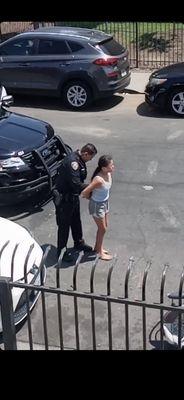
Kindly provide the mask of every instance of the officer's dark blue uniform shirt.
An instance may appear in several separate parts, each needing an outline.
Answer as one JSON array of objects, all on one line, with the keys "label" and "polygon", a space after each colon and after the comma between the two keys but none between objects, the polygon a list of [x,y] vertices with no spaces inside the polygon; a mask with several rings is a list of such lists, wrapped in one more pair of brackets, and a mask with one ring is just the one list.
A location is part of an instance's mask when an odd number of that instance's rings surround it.
[{"label": "officer's dark blue uniform shirt", "polygon": [[88,185],[83,183],[87,176],[87,173],[86,164],[82,159],[78,151],[73,151],[75,152],[72,152],[64,158],[60,167],[56,181],[56,188],[60,193],[67,194],[67,193],[72,194],[76,194],[80,195],[81,191]]}]

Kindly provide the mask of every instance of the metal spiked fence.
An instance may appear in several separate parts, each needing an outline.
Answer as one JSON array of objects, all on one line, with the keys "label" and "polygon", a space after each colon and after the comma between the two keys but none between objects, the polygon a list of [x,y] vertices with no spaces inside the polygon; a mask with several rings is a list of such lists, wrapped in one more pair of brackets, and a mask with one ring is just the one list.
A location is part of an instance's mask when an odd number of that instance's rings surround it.
[{"label": "metal spiked fence", "polygon": [[184,26],[183,22],[133,22],[118,21],[114,22],[108,21],[104,22],[96,21],[71,21],[49,22],[24,22],[19,21],[15,22],[4,22],[0,23],[0,41],[3,41],[16,34],[29,29],[35,29],[41,26],[50,26],[55,25],[70,26],[74,26],[93,29],[98,29],[113,35],[115,39],[128,48],[129,54],[130,64],[132,68],[149,68],[147,69],[157,68],[174,63],[183,62],[184,58]]},{"label": "metal spiked fence", "polygon": [[[133,331],[130,325],[131,313],[135,308],[140,310],[139,317],[134,320],[134,331],[139,327],[140,338],[138,344],[134,344],[133,349],[145,350],[154,348],[150,346],[157,343],[156,347],[163,350],[167,347],[164,334],[164,325],[169,322],[168,315],[176,318],[178,339],[177,348],[181,350],[183,343],[182,339],[184,323],[183,324],[184,309],[182,304],[184,275],[183,271],[180,279],[178,292],[170,298],[178,298],[178,304],[169,304],[165,300],[165,285],[168,265],[164,266],[158,287],[159,297],[156,301],[147,300],[147,282],[149,273],[151,269],[151,262],[147,263],[142,275],[141,284],[140,299],[135,299],[130,295],[131,283],[131,276],[135,267],[134,258],[130,258],[125,274],[123,283],[124,289],[122,295],[113,295],[112,278],[116,273],[118,258],[114,256],[106,277],[106,288],[104,293],[95,290],[95,274],[100,270],[98,254],[93,260],[90,273],[84,285],[85,290],[80,290],[78,286],[79,281],[78,277],[84,256],[83,251],[79,254],[73,269],[72,284],[66,288],[62,288],[63,282],[60,275],[63,270],[62,253],[58,262],[52,270],[52,275],[55,275],[55,283],[50,286],[44,283],[43,272],[49,251],[49,247],[47,247],[40,266],[40,285],[28,284],[25,276],[24,282],[13,282],[11,278],[0,278],[0,301],[3,331],[2,338],[5,350],[15,350],[20,349],[17,330],[15,326],[12,296],[12,288],[24,288],[26,294],[25,301],[27,309],[27,321],[25,325],[27,332],[27,349],[34,350],[40,348],[47,350],[54,348],[60,350],[72,349],[77,350],[86,349],[99,350],[99,334],[102,340],[102,348],[110,350],[132,350],[132,335]],[[34,338],[34,313],[30,312],[29,295],[33,291],[37,291],[42,295],[37,305],[37,318],[43,327],[39,329],[39,346],[35,345]],[[157,324],[151,327],[147,317],[157,310]],[[106,310],[100,322],[99,321],[98,308],[97,304],[103,304]],[[54,329],[54,334],[57,338],[57,345],[49,342],[50,329]],[[82,314],[80,301],[88,301],[88,311]],[[73,345],[67,345],[67,335],[72,339]],[[55,306],[48,301],[51,294],[54,298]],[[30,248],[25,263],[25,272],[31,250]],[[81,320],[88,323],[84,330],[81,324]],[[118,329],[114,329],[113,323],[116,319]],[[156,328],[155,340],[150,339]],[[89,339],[84,346],[84,334]],[[64,299],[70,299],[70,303],[63,304]],[[120,315],[122,319],[121,329],[119,324]],[[55,316],[48,315],[50,309]],[[116,313],[115,305],[119,307]]]}]

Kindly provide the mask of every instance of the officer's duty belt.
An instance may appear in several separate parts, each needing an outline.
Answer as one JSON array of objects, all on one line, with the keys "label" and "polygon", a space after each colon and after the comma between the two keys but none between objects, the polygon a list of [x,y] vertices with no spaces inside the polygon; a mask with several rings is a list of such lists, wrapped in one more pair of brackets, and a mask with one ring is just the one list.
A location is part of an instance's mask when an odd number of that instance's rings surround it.
[{"label": "officer's duty belt", "polygon": [[64,202],[73,201],[80,196],[78,195],[80,194],[65,193],[60,193],[61,200],[66,201]]}]

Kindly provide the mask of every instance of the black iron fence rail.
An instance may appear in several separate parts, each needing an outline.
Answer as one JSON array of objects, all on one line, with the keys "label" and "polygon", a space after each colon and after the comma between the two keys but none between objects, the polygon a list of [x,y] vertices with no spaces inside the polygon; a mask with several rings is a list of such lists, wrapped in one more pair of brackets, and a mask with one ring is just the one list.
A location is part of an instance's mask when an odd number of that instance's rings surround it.
[{"label": "black iron fence rail", "polygon": [[[130,326],[130,311],[135,307],[141,308],[142,312],[139,323],[141,323],[142,349],[146,350],[148,346],[149,329],[147,323],[147,310],[159,310],[159,315],[160,349],[165,350],[164,330],[163,327],[166,321],[165,316],[165,311],[177,316],[178,345],[178,349],[182,348],[183,323],[182,319],[184,315],[184,308],[182,304],[183,294],[184,273],[183,271],[179,282],[178,297],[178,305],[174,304],[168,305],[165,300],[165,284],[168,265],[164,266],[159,287],[159,302],[148,301],[146,297],[146,287],[148,275],[151,268],[151,262],[148,262],[143,273],[141,288],[141,298],[137,299],[130,298],[129,290],[130,288],[130,277],[134,262],[133,257],[130,258],[124,281],[124,295],[120,296],[113,296],[111,286],[112,274],[116,265],[118,260],[116,255],[108,271],[106,282],[106,293],[102,294],[97,293],[94,289],[94,278],[99,259],[98,255],[93,262],[89,279],[90,285],[88,291],[84,291],[78,290],[77,280],[78,270],[84,253],[80,253],[73,270],[73,275],[72,288],[63,290],[60,286],[61,284],[60,275],[62,268],[62,253],[56,266],[56,282],[55,287],[49,287],[44,284],[43,271],[49,250],[49,246],[44,253],[40,267],[41,280],[39,285],[27,283],[27,277],[26,273],[28,261],[32,248],[31,246],[26,256],[24,282],[13,282],[11,278],[0,278],[0,301],[3,332],[3,340],[5,350],[16,350],[17,346],[16,327],[15,329],[12,295],[14,288],[20,288],[25,289],[26,297],[28,340],[30,350],[34,350],[33,331],[33,325],[32,315],[29,309],[29,294],[32,290],[37,291],[41,294],[41,306],[39,311],[43,324],[43,337],[39,339],[46,350],[49,350],[49,328],[47,300],[47,294],[52,294],[56,296],[56,319],[58,323],[59,341],[59,346],[60,350],[65,350],[64,337],[63,308],[62,301],[64,297],[69,297],[73,298],[74,336],[76,350],[81,350],[81,331],[80,326],[81,314],[79,311],[79,299],[86,299],[90,300],[90,313],[91,325],[90,329],[92,337],[92,349],[97,350],[96,325],[96,300],[107,304],[107,330],[108,342],[107,349],[113,350],[116,339],[113,334],[112,323],[114,312],[112,308],[112,304],[117,304],[122,305],[122,312],[124,323],[124,334],[122,334],[122,339],[125,343],[123,350],[129,350],[131,337]],[[18,250],[16,245],[14,253]],[[12,268],[14,262],[12,259]]]},{"label": "black iron fence rail", "polygon": [[114,22],[108,21],[104,22],[96,21],[80,21],[63,21],[55,23],[53,22],[31,22],[27,23],[23,22],[16,23],[16,28],[11,26],[13,23],[4,22],[0,23],[0,42],[22,31],[30,29],[35,29],[39,26],[55,25],[84,27],[92,29],[98,29],[112,35],[121,43],[128,48],[130,63],[132,68],[156,68],[178,62],[183,62],[184,58],[184,26],[183,22],[127,22],[118,21]]},{"label": "black iron fence rail", "polygon": [[[118,303],[143,307],[156,309],[163,310],[173,311],[174,310],[178,312],[184,312],[183,306],[169,306],[165,304],[154,302],[152,303],[144,301],[139,299],[131,300],[125,297],[121,296],[115,297],[110,295],[102,294],[98,294],[87,292],[82,292],[75,290],[70,289],[64,290],[57,288],[50,288],[52,287],[33,285],[13,282],[9,282],[8,284],[11,288],[15,287],[28,289],[32,289],[40,291],[42,293],[47,293],[59,295],[63,295],[72,297],[77,298],[83,298],[97,300],[105,302]],[[3,281],[6,280],[3,276]]]}]

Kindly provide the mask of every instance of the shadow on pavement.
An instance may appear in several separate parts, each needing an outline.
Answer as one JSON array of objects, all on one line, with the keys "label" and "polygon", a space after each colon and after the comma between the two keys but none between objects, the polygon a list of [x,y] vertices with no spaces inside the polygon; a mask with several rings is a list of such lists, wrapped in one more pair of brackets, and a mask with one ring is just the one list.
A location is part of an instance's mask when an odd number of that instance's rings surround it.
[{"label": "shadow on pavement", "polygon": [[[46,259],[46,263],[45,264],[46,268],[54,267],[57,268],[67,268],[75,266],[77,260],[79,256],[80,252],[75,250],[74,248],[68,248],[69,254],[70,252],[73,258],[73,261],[69,262],[62,261],[60,265],[58,264],[57,253],[57,248],[54,246],[49,244],[45,244],[41,246],[43,251],[45,252],[46,248],[49,246],[50,246],[50,250]],[[80,261],[80,263],[93,262],[96,258],[97,257],[96,253],[92,252],[88,252],[90,253],[85,253]]]},{"label": "shadow on pavement", "polygon": [[14,100],[14,107],[35,108],[54,110],[80,112],[93,112],[104,111],[112,108],[116,106],[123,101],[124,97],[121,95],[117,95],[117,94],[110,97],[105,98],[97,100],[85,110],[71,110],[66,107],[65,107],[60,98],[55,98],[40,96],[35,96],[15,95],[13,96]]},{"label": "shadow on pavement", "polygon": [[182,117],[175,116],[168,113],[164,110],[161,110],[150,107],[146,102],[141,102],[143,103],[139,104],[136,110],[138,114],[139,115],[144,117],[157,118],[163,118],[174,119],[178,119]]},{"label": "shadow on pavement", "polygon": [[124,93],[133,94],[143,94],[145,93],[134,89],[125,88],[124,91]]},{"label": "shadow on pavement", "polygon": [[35,213],[37,213],[43,211],[43,207],[49,202],[51,201],[51,200],[50,196],[46,195],[46,196],[41,195],[39,196],[37,195],[36,197],[32,197],[28,200],[23,203],[21,203],[14,205],[7,205],[0,206],[1,213],[1,217],[8,218],[11,220],[15,222]]}]

